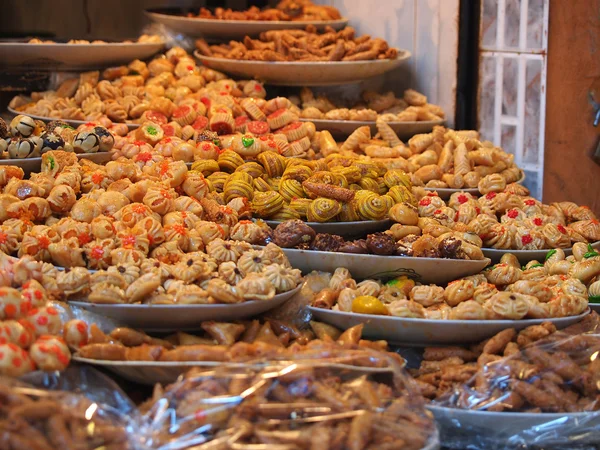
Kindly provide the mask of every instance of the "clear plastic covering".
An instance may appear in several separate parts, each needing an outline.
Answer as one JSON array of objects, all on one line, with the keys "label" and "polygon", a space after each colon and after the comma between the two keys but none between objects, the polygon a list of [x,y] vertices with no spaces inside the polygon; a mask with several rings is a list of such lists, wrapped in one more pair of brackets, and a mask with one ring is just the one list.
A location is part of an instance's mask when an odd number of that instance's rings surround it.
[{"label": "clear plastic covering", "polygon": [[436,427],[412,381],[403,374],[396,360],[389,359],[386,365],[381,364],[381,353],[365,350],[355,352],[347,358],[315,358],[305,355],[294,361],[272,361],[267,364],[226,365],[212,370],[192,370],[184,377],[164,390],[156,389],[153,398],[140,407],[144,415],[140,431],[145,447],[165,450],[174,450],[192,447],[199,450],[220,449],[319,450],[408,449],[438,448]]},{"label": "clear plastic covering", "polygon": [[[74,369],[61,374],[50,375],[46,374],[30,375],[33,384],[12,378],[0,377],[0,448],[9,450],[90,449],[133,450],[137,448],[134,441],[136,425],[134,418],[124,414],[122,410],[132,406],[114,384],[98,373],[92,374],[89,369],[79,373]],[[115,408],[91,399],[90,395],[99,395],[100,398],[118,400]],[[63,389],[81,390],[85,388],[87,396],[67,391]],[[47,389],[51,386],[61,390]],[[109,395],[109,389],[115,391]]]},{"label": "clear plastic covering", "polygon": [[97,403],[105,405],[121,413],[133,416],[137,413],[136,406],[130,399],[126,393],[108,376],[89,366],[83,365],[74,365],[61,372],[44,372],[40,371],[32,372],[20,378],[21,381],[41,389],[45,389],[55,391],[65,391],[80,395],[84,395],[89,399]]},{"label": "clear plastic covering", "polygon": [[451,448],[487,449],[540,448],[592,448],[600,442],[600,326],[600,318],[594,312],[578,324],[559,331],[550,323],[532,326],[520,332],[508,329],[470,349],[450,348],[426,348],[417,378],[423,393],[434,400],[431,408],[437,419],[444,445]]},{"label": "clear plastic covering", "polygon": [[183,48],[190,53],[194,50],[194,39],[158,23],[151,23],[144,27],[142,34],[153,35],[159,35],[166,44],[166,48],[170,48],[178,46]]}]

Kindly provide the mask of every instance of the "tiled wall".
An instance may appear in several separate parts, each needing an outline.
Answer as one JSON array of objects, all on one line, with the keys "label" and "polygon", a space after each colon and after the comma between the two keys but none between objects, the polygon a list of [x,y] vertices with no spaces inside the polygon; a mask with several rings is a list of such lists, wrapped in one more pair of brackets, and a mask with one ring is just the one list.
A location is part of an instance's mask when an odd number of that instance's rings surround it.
[{"label": "tiled wall", "polygon": [[484,138],[492,141],[515,155],[515,160],[525,171],[527,177],[525,183],[535,197],[541,198],[542,192],[544,153],[546,62],[549,0],[482,0],[480,85],[479,90],[479,112],[480,130]]},{"label": "tiled wall", "polygon": [[407,64],[383,77],[371,81],[366,85],[370,88],[392,90],[399,93],[404,89],[411,87],[421,91],[426,94],[431,102],[441,105],[449,116],[449,125],[453,125],[455,106],[456,75],[457,71],[458,21],[459,0],[318,0],[322,4],[330,4],[338,8],[342,14],[350,19],[350,24],[361,34],[369,34],[374,37],[383,37],[393,46],[408,50],[412,53],[412,57]]}]

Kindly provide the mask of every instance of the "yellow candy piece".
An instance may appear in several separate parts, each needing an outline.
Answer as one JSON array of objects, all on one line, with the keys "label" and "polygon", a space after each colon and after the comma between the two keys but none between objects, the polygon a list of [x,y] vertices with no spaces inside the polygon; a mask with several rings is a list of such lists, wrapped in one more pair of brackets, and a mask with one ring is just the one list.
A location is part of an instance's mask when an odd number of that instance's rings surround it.
[{"label": "yellow candy piece", "polygon": [[388,286],[394,287],[401,291],[408,296],[413,287],[415,287],[415,282],[411,279],[406,276],[401,276],[397,278],[389,281],[385,284]]},{"label": "yellow candy piece", "polygon": [[373,296],[359,296],[354,299],[352,303],[352,312],[365,314],[384,315],[390,314],[385,306],[380,300]]}]

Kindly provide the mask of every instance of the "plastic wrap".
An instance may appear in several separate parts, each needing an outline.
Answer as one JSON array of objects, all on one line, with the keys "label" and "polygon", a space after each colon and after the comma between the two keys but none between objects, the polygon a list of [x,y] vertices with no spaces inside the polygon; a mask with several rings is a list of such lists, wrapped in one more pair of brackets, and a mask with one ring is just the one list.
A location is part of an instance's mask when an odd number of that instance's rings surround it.
[{"label": "plastic wrap", "polygon": [[142,34],[153,35],[159,35],[165,43],[167,49],[178,46],[183,48],[188,52],[192,52],[194,49],[194,40],[191,38],[185,35],[158,23],[151,23],[143,28]]},{"label": "plastic wrap", "polygon": [[[113,407],[82,395],[64,390],[51,390],[41,387],[49,381],[47,376],[41,376],[32,384],[6,377],[0,377],[0,449],[23,450],[73,449],[82,450],[104,448],[114,450],[133,450],[138,448],[134,440],[136,427],[136,420],[124,414],[123,406],[132,407],[122,392],[119,407]],[[87,369],[85,386],[81,384],[82,378],[72,370],[70,374],[56,375],[52,383],[63,388],[84,387],[94,393],[105,392],[116,387],[112,383],[102,379],[102,375],[90,373]]]},{"label": "plastic wrap", "polygon": [[559,331],[548,322],[530,327],[520,332],[508,329],[472,348],[427,348],[424,353],[424,360],[416,374],[423,394],[434,399],[431,408],[437,419],[444,445],[453,448],[486,449],[543,448],[596,448],[590,446],[600,443],[600,322],[598,315],[593,313],[577,324]]},{"label": "plastic wrap", "polygon": [[38,371],[32,372],[20,378],[21,381],[42,389],[57,391],[67,391],[79,395],[84,395],[89,399],[93,401],[107,406],[124,414],[134,415],[137,411],[136,406],[130,399],[112,379],[106,375],[91,367],[83,365],[74,365],[61,372],[46,372]]},{"label": "plastic wrap", "polygon": [[431,415],[426,411],[421,397],[417,394],[412,380],[405,377],[396,361],[386,358],[382,353],[366,350],[351,352],[350,356],[331,359],[322,354],[303,355],[293,361],[271,361],[267,364],[224,365],[213,370],[193,370],[165,390],[157,389],[152,399],[140,408],[146,413],[140,428],[144,443],[149,448],[168,450],[183,449],[192,446],[197,450],[219,449],[322,450],[347,449],[351,450],[374,449],[432,449],[438,446],[437,431]]},{"label": "plastic wrap", "polygon": [[37,282],[31,281],[16,289],[5,287],[0,294],[0,375],[19,377],[36,369],[48,372],[65,370],[71,362],[71,352],[88,343],[96,329],[111,330],[117,326],[116,322],[99,315],[76,308],[72,308],[66,303],[48,300],[47,291]]}]

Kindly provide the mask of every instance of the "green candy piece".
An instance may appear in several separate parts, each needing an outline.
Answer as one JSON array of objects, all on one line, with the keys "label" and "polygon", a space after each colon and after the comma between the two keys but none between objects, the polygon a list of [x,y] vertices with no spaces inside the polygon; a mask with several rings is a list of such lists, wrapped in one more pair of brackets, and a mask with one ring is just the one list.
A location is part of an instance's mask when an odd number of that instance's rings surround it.
[{"label": "green candy piece", "polygon": [[587,248],[588,250],[589,251],[584,254],[584,259],[593,258],[591,257],[599,256],[600,254],[594,250],[594,248],[590,245],[592,244],[588,244]]},{"label": "green candy piece", "polygon": [[151,135],[154,136],[158,134],[158,133],[157,129],[153,126],[149,126],[146,128],[146,132]]},{"label": "green candy piece", "polygon": [[386,283],[386,286],[390,286],[391,287],[396,286],[399,282],[399,280],[397,279],[392,279]]},{"label": "green candy piece", "polygon": [[55,166],[55,162],[54,158],[49,158],[50,164],[50,169],[53,170]]},{"label": "green candy piece", "polygon": [[531,266],[528,268],[530,269],[538,267],[544,267],[544,265],[542,264],[535,264]]},{"label": "green candy piece", "polygon": [[248,137],[242,137],[241,140],[244,147],[247,148],[254,144],[254,138]]},{"label": "green candy piece", "polygon": [[548,261],[553,255],[557,253],[557,250],[555,249],[551,249],[553,250],[548,251],[545,257],[545,261]]},{"label": "green candy piece", "polygon": [[590,296],[588,299],[589,303],[600,303],[600,296]]},{"label": "green candy piece", "polygon": [[216,138],[212,140],[213,144],[219,147],[221,146],[221,140]]}]

